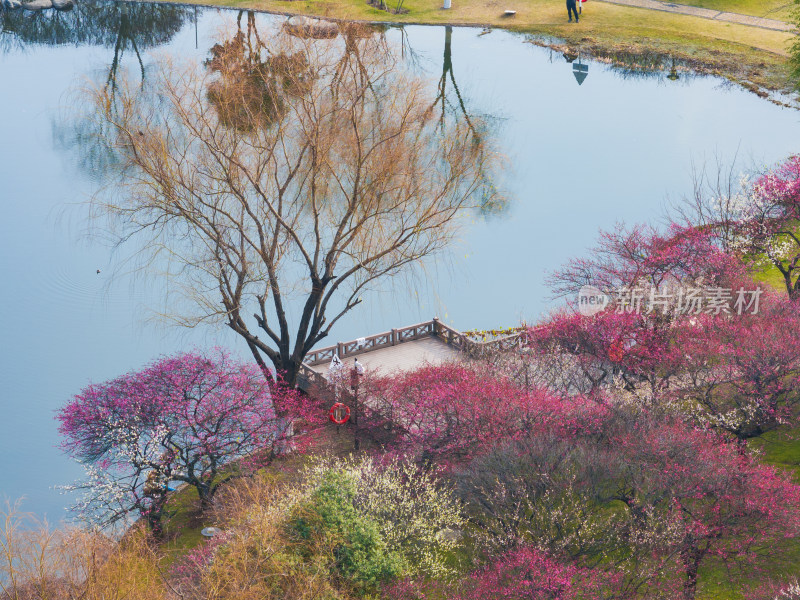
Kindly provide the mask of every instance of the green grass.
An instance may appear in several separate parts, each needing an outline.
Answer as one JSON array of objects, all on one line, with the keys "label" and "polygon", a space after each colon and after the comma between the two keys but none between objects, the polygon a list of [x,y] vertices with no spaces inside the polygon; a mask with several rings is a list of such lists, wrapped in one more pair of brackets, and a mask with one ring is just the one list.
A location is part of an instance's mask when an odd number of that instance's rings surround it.
[{"label": "green grass", "polygon": [[777,268],[772,265],[769,265],[752,273],[753,279],[757,282],[764,283],[781,292],[786,292],[786,285],[783,276]]},{"label": "green grass", "polygon": [[[763,462],[782,469],[792,477],[795,482],[800,483],[800,428],[784,428],[769,432],[751,441],[750,446],[763,453],[762,458]],[[737,600],[744,597],[741,591],[741,582],[737,582],[735,575],[727,572],[723,565],[714,565],[701,570],[700,579],[699,600]],[[800,540],[795,540],[787,551],[772,563],[762,578],[784,579],[788,576],[800,577]]]},{"label": "green grass", "polygon": [[162,562],[162,568],[167,569],[172,565],[175,560],[202,542],[204,538],[200,532],[206,526],[198,516],[199,501],[196,490],[188,485],[172,494],[167,505],[167,513],[171,515],[165,519],[165,542],[161,545],[164,555]]},{"label": "green grass", "polygon": [[795,482],[800,484],[800,429],[779,429],[767,433],[752,442],[751,446],[763,453],[763,462],[782,469],[791,474]]},{"label": "green grass", "polygon": [[792,0],[670,0],[670,2],[715,10],[769,18],[792,22],[793,6]]}]

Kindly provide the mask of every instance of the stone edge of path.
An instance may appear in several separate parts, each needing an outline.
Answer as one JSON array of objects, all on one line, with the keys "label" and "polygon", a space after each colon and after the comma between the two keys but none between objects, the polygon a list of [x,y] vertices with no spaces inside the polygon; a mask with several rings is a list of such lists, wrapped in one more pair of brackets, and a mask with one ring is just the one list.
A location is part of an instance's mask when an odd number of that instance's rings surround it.
[{"label": "stone edge of path", "polygon": [[778,20],[736,13],[721,11],[657,0],[595,0],[603,2],[614,4],[686,15],[713,20],[728,22],[748,26],[789,33],[796,33],[797,29],[794,25]]}]

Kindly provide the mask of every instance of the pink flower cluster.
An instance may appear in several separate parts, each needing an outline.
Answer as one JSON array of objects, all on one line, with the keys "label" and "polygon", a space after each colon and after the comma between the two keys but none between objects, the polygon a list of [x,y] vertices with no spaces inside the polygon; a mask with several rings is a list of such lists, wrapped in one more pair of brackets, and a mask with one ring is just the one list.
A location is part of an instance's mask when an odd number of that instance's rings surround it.
[{"label": "pink flower cluster", "polygon": [[372,378],[365,382],[365,392],[370,402],[384,414],[391,414],[395,428],[403,432],[388,445],[393,451],[410,454],[445,465],[451,465],[471,459],[495,447],[498,441],[512,439],[543,427],[554,427],[564,431],[576,431],[584,428],[604,409],[596,404],[572,399],[566,401],[545,390],[523,391],[512,381],[485,368],[477,368],[460,363],[450,363],[445,365],[424,367],[416,371],[383,378]]}]

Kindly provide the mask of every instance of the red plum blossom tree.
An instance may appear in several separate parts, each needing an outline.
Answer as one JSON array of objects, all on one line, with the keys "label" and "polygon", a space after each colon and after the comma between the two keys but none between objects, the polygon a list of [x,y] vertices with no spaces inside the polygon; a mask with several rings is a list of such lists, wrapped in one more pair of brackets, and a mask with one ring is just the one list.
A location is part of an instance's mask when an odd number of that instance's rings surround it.
[{"label": "red plum blossom tree", "polygon": [[458,475],[460,490],[481,543],[490,557],[532,544],[575,565],[608,570],[611,565],[619,578],[613,585],[620,597],[677,598],[694,599],[696,594],[701,567],[711,564],[725,568],[738,583],[754,578],[765,566],[791,560],[787,551],[800,535],[800,487],[772,467],[761,465],[756,458],[712,432],[692,428],[679,419],[660,413],[627,409],[606,411],[586,428],[548,433],[539,432],[503,445],[476,460]]},{"label": "red plum blossom tree", "polygon": [[443,365],[423,367],[415,371],[382,378],[373,378],[365,382],[365,395],[370,398],[369,403],[383,413],[392,415],[396,435],[389,445],[391,450],[414,455],[424,460],[450,465],[490,451],[501,440],[524,435],[545,423],[560,422],[559,427],[579,427],[580,418],[590,418],[595,407],[593,403],[583,404],[576,399],[567,402],[547,391],[535,389],[524,390],[513,381],[477,364],[448,363]]},{"label": "red plum blossom tree", "polygon": [[458,600],[575,600],[588,597],[603,598],[601,588],[611,577],[599,570],[580,568],[573,564],[561,562],[532,546],[524,546],[500,555],[485,568],[472,574],[465,585],[466,590],[459,595]]}]

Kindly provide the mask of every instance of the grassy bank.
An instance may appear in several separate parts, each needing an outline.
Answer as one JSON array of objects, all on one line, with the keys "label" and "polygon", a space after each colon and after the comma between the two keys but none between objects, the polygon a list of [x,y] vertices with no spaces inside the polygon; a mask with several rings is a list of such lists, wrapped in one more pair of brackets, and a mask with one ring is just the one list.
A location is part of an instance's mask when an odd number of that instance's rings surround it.
[{"label": "grassy bank", "polygon": [[[197,0],[197,3],[289,14],[300,14],[347,20],[400,23],[471,25],[506,28],[518,32],[533,34],[537,43],[585,53],[610,62],[624,62],[631,54],[654,54],[672,57],[680,64],[698,71],[723,76],[754,91],[787,91],[791,88],[787,60],[792,34],[690,16],[622,6],[591,0],[585,4],[580,24],[567,23],[564,0],[454,0],[451,10],[442,10],[442,0],[405,0],[402,5],[405,12],[398,14],[376,8],[362,0]],[[682,0],[686,4],[789,20],[791,12],[784,0]],[[518,11],[514,17],[503,17],[506,9]],[[392,9],[398,0],[386,0]]]},{"label": "grassy bank", "polygon": [[678,4],[682,4],[715,10],[738,13],[755,16],[787,21],[788,22],[792,21],[793,3],[789,0],[675,0],[674,3]]},{"label": "grassy bank", "polygon": [[[225,519],[232,516],[223,510],[212,514],[204,515],[200,512],[195,491],[187,488],[175,495],[171,502],[171,510],[177,511],[167,525],[167,539],[160,547],[160,570],[167,574],[177,561],[193,548],[205,543],[200,533],[202,527],[214,525],[226,528]],[[751,446],[763,452],[763,461],[793,473],[796,481],[800,481],[800,439],[798,429],[785,429],[768,433],[753,442]],[[742,591],[744,583],[757,584],[758,580],[743,578],[735,571],[728,571],[725,565],[717,561],[710,561],[701,570],[697,600],[746,600]],[[354,455],[352,429],[345,427],[337,435],[334,428],[328,427],[319,433],[321,438],[315,454],[331,455],[343,459]],[[292,485],[298,478],[298,474],[309,461],[310,456],[292,455],[283,458],[264,470],[260,475],[265,480]],[[761,574],[762,578],[784,579],[789,575],[800,576],[800,542],[790,548],[788,554]],[[467,564],[471,551],[469,547],[461,547],[458,551],[461,561],[454,559],[453,566]],[[427,596],[431,600],[451,600],[446,595]],[[370,447],[366,442],[362,450]]]}]

